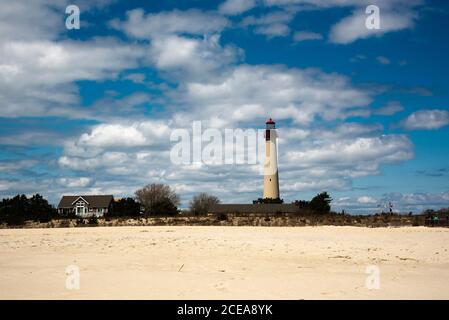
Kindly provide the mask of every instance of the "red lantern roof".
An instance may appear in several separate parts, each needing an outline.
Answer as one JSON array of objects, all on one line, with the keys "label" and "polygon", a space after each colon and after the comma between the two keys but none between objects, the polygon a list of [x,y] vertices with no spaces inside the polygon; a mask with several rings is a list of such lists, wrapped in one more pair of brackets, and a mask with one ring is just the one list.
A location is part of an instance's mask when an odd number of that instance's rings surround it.
[{"label": "red lantern roof", "polygon": [[272,120],[271,116],[270,119],[265,123],[268,124],[274,124],[276,123]]}]

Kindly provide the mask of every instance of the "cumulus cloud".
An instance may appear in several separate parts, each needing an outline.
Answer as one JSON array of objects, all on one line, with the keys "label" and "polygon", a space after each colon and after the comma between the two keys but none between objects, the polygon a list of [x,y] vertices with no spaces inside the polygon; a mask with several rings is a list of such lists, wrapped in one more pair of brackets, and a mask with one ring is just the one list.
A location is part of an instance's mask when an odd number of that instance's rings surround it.
[{"label": "cumulus cloud", "polygon": [[82,116],[83,110],[74,110],[78,102],[78,91],[73,81],[86,80],[92,81],[115,78],[121,70],[137,66],[138,59],[143,57],[143,51],[137,47],[109,40],[94,40],[89,42],[78,42],[74,41],[56,42],[42,41],[20,42],[13,41],[0,44],[0,53],[2,57],[0,68],[0,93],[3,98],[3,105],[0,111],[0,116],[7,117],[52,115],[56,116],[77,117]]},{"label": "cumulus cloud", "polygon": [[240,25],[244,27],[254,27],[254,32],[258,34],[266,35],[267,37],[286,36],[290,33],[290,28],[287,24],[294,18],[294,14],[292,12],[280,11],[275,11],[259,16],[248,16],[243,19]]},{"label": "cumulus cloud", "polygon": [[78,156],[89,155],[86,149],[89,149],[95,153],[90,152],[91,157],[105,149],[116,149],[123,150],[130,147],[153,147],[163,143],[167,144],[169,135],[171,131],[168,123],[161,121],[146,121],[134,122],[129,124],[123,123],[107,123],[94,126],[89,133],[84,133],[75,141],[71,141],[66,144],[66,149],[69,155]]},{"label": "cumulus cloud", "polygon": [[[336,24],[331,27],[329,38],[331,42],[341,44],[347,44],[357,40],[372,37],[379,37],[387,33],[413,28],[415,20],[419,17],[417,13],[419,6],[423,4],[424,0],[328,0],[262,0],[263,5],[270,8],[281,8],[290,12],[295,12],[307,10],[325,10],[333,8],[352,8],[353,12],[351,15],[344,18]],[[365,27],[365,22],[368,15],[365,11],[369,5],[375,5],[380,8],[381,22],[380,29],[369,29]]]},{"label": "cumulus cloud", "polygon": [[397,12],[382,10],[380,18],[380,29],[370,29],[365,26],[367,16],[364,9],[355,10],[353,14],[343,19],[332,27],[329,38],[331,42],[339,44],[347,44],[356,41],[356,40],[368,38],[373,36],[378,37],[389,32],[402,30],[410,28],[414,26],[414,21],[416,18],[416,13],[412,11],[407,11]]},{"label": "cumulus cloud", "polygon": [[256,1],[254,0],[226,0],[226,1],[219,5],[219,12],[226,15],[237,15],[247,11],[255,7],[256,5]]},{"label": "cumulus cloud", "polygon": [[408,130],[433,130],[438,129],[445,126],[449,124],[449,112],[445,110],[434,109],[432,110],[423,110],[417,111],[411,114],[405,119],[401,123],[402,127]]},{"label": "cumulus cloud", "polygon": [[378,203],[378,200],[372,197],[368,196],[362,196],[357,199],[357,201],[358,203],[363,204],[374,204]]},{"label": "cumulus cloud", "polygon": [[154,37],[159,37],[168,34],[186,34],[197,35],[210,34],[219,32],[229,24],[229,21],[224,17],[212,12],[205,12],[196,9],[192,9],[184,11],[176,10],[165,12],[153,13],[145,14],[144,10],[140,9],[135,9],[127,12],[125,21],[116,20],[112,20],[110,24],[115,28],[123,31],[130,36],[140,39],[150,39]]},{"label": "cumulus cloud", "polygon": [[122,31],[132,38],[136,38],[143,42],[139,43],[146,48],[146,61],[150,62],[158,70],[169,74],[171,78],[200,78],[205,79],[209,77],[211,72],[215,72],[231,63],[239,61],[243,54],[242,50],[232,45],[220,46],[220,33],[229,23],[228,19],[214,12],[205,12],[195,9],[183,11],[177,10],[147,14],[141,9],[128,10],[125,21],[112,20],[110,24],[115,28]]},{"label": "cumulus cloud", "polygon": [[145,138],[141,132],[134,127],[126,127],[121,125],[109,124],[101,125],[94,128],[90,134],[83,134],[79,140],[79,144],[89,146],[105,147],[114,146],[121,146],[125,147],[132,146],[141,146],[146,142]]},{"label": "cumulus cloud", "polygon": [[58,183],[62,186],[70,188],[81,188],[89,186],[92,182],[92,179],[87,177],[77,177],[75,178],[60,178],[58,179]]},{"label": "cumulus cloud", "polygon": [[[70,1],[51,1],[45,0],[10,2],[2,0],[0,16],[0,95],[2,99],[2,108],[0,108],[0,116],[4,117],[37,116],[61,116],[66,117],[79,116],[84,117],[83,110],[74,110],[79,101],[78,87],[74,82],[83,80],[94,81],[114,78],[124,69],[137,66],[137,61],[142,54],[142,50],[133,45],[124,44],[112,39],[100,39],[81,41],[61,40],[68,38],[64,35],[67,31],[64,24],[65,10]],[[99,0],[89,1],[83,0],[76,3],[83,13],[106,6],[111,2],[107,0]]]},{"label": "cumulus cloud", "polygon": [[230,45],[223,47],[219,44],[220,35],[214,35],[201,39],[181,37],[174,35],[153,39],[148,58],[159,70],[170,72],[172,76],[182,77],[183,79],[191,77],[198,78],[207,78],[211,73],[220,69],[239,59],[242,53],[236,48]]},{"label": "cumulus cloud", "polygon": [[[264,0],[259,3],[267,8],[279,11],[279,8],[291,16],[288,20],[266,23],[260,23],[254,30],[257,33],[266,35],[269,37],[280,36],[284,36],[290,33],[289,23],[297,12],[301,11],[320,10],[325,10],[333,8],[351,8],[353,12],[331,27],[329,38],[330,42],[341,44],[348,44],[360,39],[365,39],[371,37],[379,37],[387,33],[413,28],[415,22],[418,18],[418,9],[424,2],[424,0],[323,0]],[[228,0],[219,7],[222,13],[229,14],[239,14],[253,8],[256,2],[251,0],[245,1],[240,1]],[[380,29],[369,29],[364,25],[368,16],[365,9],[370,5],[376,5],[380,10]],[[303,34],[305,35],[298,34],[296,41],[321,39],[320,35],[316,34],[312,35]],[[255,17],[246,17],[243,21],[244,26],[249,18],[255,20]],[[265,15],[268,16],[278,12],[274,11]]]},{"label": "cumulus cloud", "polygon": [[[59,34],[66,31],[64,15],[65,15],[65,8],[73,2],[69,0],[52,1],[50,0],[26,0],[18,1],[0,0],[0,42],[15,41],[28,41],[55,40]],[[106,6],[112,1],[108,0],[80,0],[76,4],[82,12],[88,13],[88,11]]]},{"label": "cumulus cloud", "polygon": [[[193,115],[183,114],[187,120],[198,115],[211,118],[216,117],[222,120],[222,125],[227,125],[237,120],[247,122],[273,115],[277,120],[291,119],[296,123],[309,124],[318,116],[326,120],[346,119],[346,112],[354,108],[366,108],[371,101],[370,93],[354,87],[346,77],[336,74],[329,74],[313,69],[290,69],[280,66],[260,66],[239,65],[224,75],[218,77],[212,82],[186,82],[178,93],[183,104],[187,103],[192,106],[194,111]],[[246,112],[249,107],[255,109],[256,105],[259,111],[254,113]],[[246,119],[242,119],[242,114],[246,115]]]},{"label": "cumulus cloud", "polygon": [[374,138],[358,138],[350,140],[340,140],[329,143],[304,151],[291,151],[287,152],[287,157],[291,160],[304,164],[313,163],[318,165],[331,163],[334,165],[341,163],[347,165],[352,162],[369,162],[368,170],[377,170],[377,165],[371,161],[384,162],[393,162],[411,159],[413,156],[411,141],[405,136],[389,135],[391,136],[382,136]]}]

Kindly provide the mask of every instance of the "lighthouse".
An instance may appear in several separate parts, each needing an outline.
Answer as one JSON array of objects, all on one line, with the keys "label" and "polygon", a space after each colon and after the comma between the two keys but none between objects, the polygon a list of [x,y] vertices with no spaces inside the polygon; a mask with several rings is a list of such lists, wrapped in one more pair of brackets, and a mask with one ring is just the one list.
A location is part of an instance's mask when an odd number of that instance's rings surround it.
[{"label": "lighthouse", "polygon": [[266,141],[265,146],[266,147],[264,167],[264,180],[263,199],[279,199],[279,185],[278,176],[277,153],[277,134],[275,126],[275,122],[271,118],[266,122],[265,141]]}]

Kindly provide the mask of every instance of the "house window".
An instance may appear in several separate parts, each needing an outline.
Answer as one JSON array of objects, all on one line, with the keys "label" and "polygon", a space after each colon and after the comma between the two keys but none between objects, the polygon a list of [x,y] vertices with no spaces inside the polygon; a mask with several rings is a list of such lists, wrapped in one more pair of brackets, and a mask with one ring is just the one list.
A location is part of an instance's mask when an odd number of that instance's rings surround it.
[{"label": "house window", "polygon": [[76,213],[82,215],[86,213],[87,211],[87,209],[84,202],[82,201],[78,201],[76,204]]}]

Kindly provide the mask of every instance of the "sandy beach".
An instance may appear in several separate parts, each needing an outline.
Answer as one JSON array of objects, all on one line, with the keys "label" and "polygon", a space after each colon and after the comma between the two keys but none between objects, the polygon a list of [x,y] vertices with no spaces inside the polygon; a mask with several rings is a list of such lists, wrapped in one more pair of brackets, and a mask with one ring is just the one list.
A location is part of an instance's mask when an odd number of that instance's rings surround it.
[{"label": "sandy beach", "polygon": [[[395,228],[321,227],[100,227],[45,229],[0,229],[0,299],[449,299],[449,230],[441,228],[409,227]],[[79,289],[66,289],[67,266],[79,268]],[[367,279],[377,267],[379,272],[379,289],[367,287]]]}]

